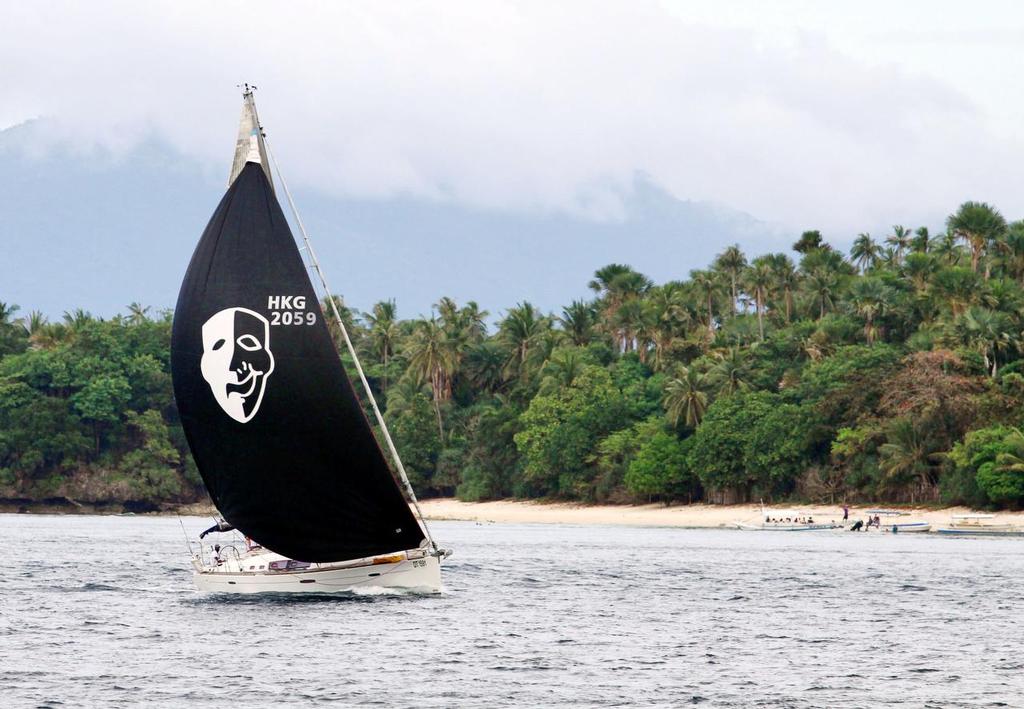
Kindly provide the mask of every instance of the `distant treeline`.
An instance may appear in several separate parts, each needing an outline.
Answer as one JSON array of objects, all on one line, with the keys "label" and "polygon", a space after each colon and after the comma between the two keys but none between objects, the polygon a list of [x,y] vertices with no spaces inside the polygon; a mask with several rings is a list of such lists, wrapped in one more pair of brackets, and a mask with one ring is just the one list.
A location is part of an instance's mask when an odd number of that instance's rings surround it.
[{"label": "distant treeline", "polygon": [[[847,256],[829,245],[816,230],[803,233],[793,246],[795,255],[777,253],[748,258],[737,245],[726,248],[708,268],[659,286],[624,264],[600,268],[589,284],[595,296],[546,315],[525,301],[506,310],[492,332],[487,311],[442,297],[428,319],[400,320],[393,301],[378,302],[369,313],[342,311],[416,488],[422,496],[454,494],[465,500],[547,497],[588,501],[732,501],[784,499],[961,503],[981,507],[1018,507],[1024,499],[1024,309],[1024,220],[1008,224],[993,206],[968,201],[949,217],[943,234],[897,226],[881,240],[861,233]],[[202,485],[187,450],[174,407],[169,374],[170,313],[154,317],[135,303],[125,315],[102,321],[78,310],[56,322],[0,304],[0,498],[68,497],[83,502],[113,501],[184,502],[202,498]]]}]

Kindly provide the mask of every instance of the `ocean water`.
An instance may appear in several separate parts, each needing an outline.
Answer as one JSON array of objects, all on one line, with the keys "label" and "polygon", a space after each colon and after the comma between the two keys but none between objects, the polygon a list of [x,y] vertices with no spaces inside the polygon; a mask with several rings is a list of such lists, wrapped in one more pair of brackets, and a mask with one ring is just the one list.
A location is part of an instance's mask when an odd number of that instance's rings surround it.
[{"label": "ocean water", "polygon": [[[836,533],[770,533],[652,528],[434,523],[435,537],[456,549],[444,572],[443,595],[312,596],[300,598],[221,597],[195,592],[177,518],[0,515],[0,546],[5,568],[0,577],[0,707],[263,707],[267,706],[496,707],[620,706],[625,707],[1024,707],[1024,540]],[[185,526],[193,535],[209,523],[206,518],[185,518]]]}]

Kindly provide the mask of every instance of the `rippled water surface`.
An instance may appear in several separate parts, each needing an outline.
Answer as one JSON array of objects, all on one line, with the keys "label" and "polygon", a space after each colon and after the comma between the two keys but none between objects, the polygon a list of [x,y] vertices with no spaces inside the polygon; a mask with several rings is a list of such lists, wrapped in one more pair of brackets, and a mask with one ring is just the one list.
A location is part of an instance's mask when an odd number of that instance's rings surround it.
[{"label": "rippled water surface", "polygon": [[[1024,706],[1024,540],[836,533],[778,533],[570,526],[434,523],[435,536],[457,550],[444,569],[446,592],[437,596],[378,596],[279,598],[209,596],[193,591],[181,527],[175,518],[0,515],[0,546],[6,568],[0,579],[0,706],[201,706],[212,707],[360,705],[395,707],[591,706],[820,707]],[[207,519],[187,518],[190,534],[209,524]]]}]

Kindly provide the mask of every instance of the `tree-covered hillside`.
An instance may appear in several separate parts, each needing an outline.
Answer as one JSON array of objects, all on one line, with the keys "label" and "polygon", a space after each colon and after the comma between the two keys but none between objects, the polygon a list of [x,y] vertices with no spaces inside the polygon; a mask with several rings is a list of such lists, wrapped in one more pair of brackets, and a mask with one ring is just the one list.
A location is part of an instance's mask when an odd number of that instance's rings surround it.
[{"label": "tree-covered hillside", "polygon": [[[659,285],[625,265],[609,264],[593,274],[593,300],[572,302],[557,313],[542,313],[524,301],[493,317],[475,304],[441,298],[429,319],[401,320],[392,301],[381,301],[368,314],[342,310],[417,490],[424,495],[455,495],[470,500],[510,497],[552,497],[590,501],[735,501],[784,498],[959,503],[995,507],[1024,505],[1024,312],[1024,221],[1009,223],[989,204],[967,202],[949,217],[943,234],[897,226],[881,240],[861,233],[847,255],[830,246],[816,230],[803,233],[788,253],[748,256],[737,246],[726,247],[708,267]],[[164,502],[198,500],[203,491],[177,421],[168,372],[170,313],[154,318],[134,303],[127,315],[104,321],[76,311],[57,324],[0,304],[0,497],[38,499],[61,496],[87,502],[125,500]]]}]

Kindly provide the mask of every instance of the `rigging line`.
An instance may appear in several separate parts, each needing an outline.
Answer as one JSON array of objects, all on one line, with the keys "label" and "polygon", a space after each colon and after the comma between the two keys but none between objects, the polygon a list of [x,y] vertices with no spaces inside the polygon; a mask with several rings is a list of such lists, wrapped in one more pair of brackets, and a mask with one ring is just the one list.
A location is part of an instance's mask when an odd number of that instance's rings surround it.
[{"label": "rigging line", "polygon": [[393,440],[367,380],[338,308],[332,292],[329,288],[313,248],[276,159],[264,134],[264,143],[301,234],[309,257],[320,281],[354,363],[363,387],[384,437],[390,453],[399,473],[401,480],[421,522],[429,545],[437,552],[437,545],[432,536]]},{"label": "rigging line", "polygon": [[180,514],[177,514],[177,518],[181,527],[183,534],[188,550],[190,557],[194,554],[191,546],[191,542],[186,531],[182,520]]}]

